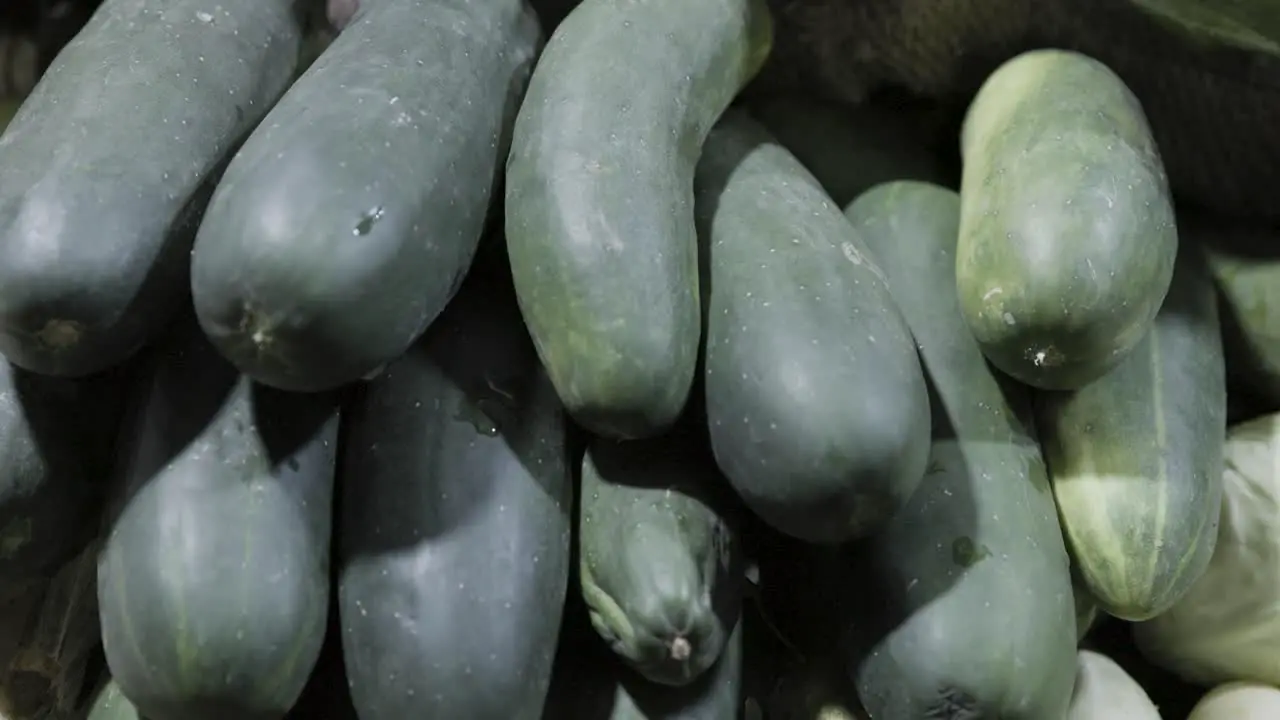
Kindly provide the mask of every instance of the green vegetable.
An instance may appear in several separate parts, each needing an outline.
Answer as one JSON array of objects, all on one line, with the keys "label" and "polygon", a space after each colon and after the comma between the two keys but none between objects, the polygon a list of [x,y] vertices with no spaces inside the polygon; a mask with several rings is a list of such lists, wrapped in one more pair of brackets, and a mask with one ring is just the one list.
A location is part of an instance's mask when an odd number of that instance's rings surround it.
[{"label": "green vegetable", "polygon": [[774,528],[793,536],[816,542],[839,542],[865,534],[883,523],[908,500],[924,474],[929,444],[929,400],[912,336],[867,245],[800,162],[746,116],[731,111],[710,134],[697,172],[698,225],[708,279],[705,364],[706,412],[715,459],[749,507]]},{"label": "green vegetable", "polygon": [[771,46],[772,28],[764,0],[585,0],[560,24],[537,65],[518,116],[507,169],[505,210],[508,251],[523,315],[555,387],[573,418],[597,434],[623,439],[654,435],[675,422],[685,405],[694,376],[700,335],[700,314],[692,186],[695,163],[710,126],[763,63]]},{"label": "green vegetable", "polygon": [[955,247],[961,202],[954,192],[923,183],[897,182],[876,187],[855,201],[846,213],[883,267],[891,289],[916,338],[933,394],[933,442],[928,473],[920,488],[884,531],[855,547],[849,586],[878,589],[875,593],[862,592],[860,605],[847,610],[852,633],[854,674],[863,706],[875,720],[988,718],[1039,720],[1064,717],[1071,697],[1075,673],[1076,623],[1068,560],[1042,458],[1031,428],[1029,400],[1022,389],[993,373],[961,318],[955,287]]},{"label": "green vegetable", "polygon": [[565,446],[565,425],[561,406],[522,328],[513,292],[501,282],[476,273],[421,341],[366,388],[347,416],[340,549],[339,597],[344,658],[354,704],[361,720],[402,720],[408,718],[466,718],[470,720],[539,720],[548,686],[569,576],[572,491]]},{"label": "green vegetable", "polygon": [[291,0],[107,0],[80,33],[60,53],[0,139],[0,281],[0,352],[17,366],[47,375],[86,375],[116,365],[158,334],[185,300],[192,236],[225,158],[262,117],[292,79],[303,31]]},{"label": "green vegetable", "polygon": [[136,414],[125,424],[120,479],[112,505],[114,519],[99,560],[98,593],[104,650],[111,673],[120,689],[149,720],[274,720],[283,717],[301,692],[322,645],[328,600],[330,520],[337,426],[337,398],[327,394],[290,395],[252,383],[219,357],[191,319],[185,319],[148,359],[149,371],[138,394]]},{"label": "green vegetable", "polygon": [[582,593],[594,627],[614,651],[649,680],[668,685],[687,685],[714,664],[740,615],[743,572],[741,549],[723,499],[715,497],[722,481],[710,456],[688,438],[669,437],[620,443],[600,439],[590,446],[582,467],[579,534],[579,570]]},{"label": "green vegetable", "polygon": [[1116,75],[1096,61],[1070,51],[1042,50],[1025,53],[1004,64],[987,80],[969,108],[961,136],[964,161],[961,220],[956,271],[962,314],[989,360],[1001,370],[1032,386],[1048,389],[1076,389],[1102,376],[1126,357],[1147,332],[1168,289],[1178,244],[1170,193],[1161,161],[1139,102]]},{"label": "green vegetable", "polygon": [[1210,265],[1222,302],[1220,307],[1226,365],[1234,389],[1240,391],[1233,401],[1251,401],[1267,409],[1280,408],[1280,259],[1274,249],[1280,245],[1280,233],[1264,225],[1248,228],[1234,227],[1215,218],[1187,218],[1185,234],[1202,241],[1209,251]]},{"label": "green vegetable", "polygon": [[1214,550],[1220,504],[1226,420],[1225,370],[1214,288],[1198,246],[1190,245],[1181,252],[1171,288],[1152,329],[1133,353],[1101,379],[1077,391],[1042,394],[1037,407],[1038,427],[1064,533],[1077,572],[1102,610],[1126,620],[1146,620],[1168,609],[1204,571]]},{"label": "green vegetable", "polygon": [[369,4],[275,106],[231,162],[201,225],[192,258],[192,290],[199,321],[218,349],[245,373],[266,384],[297,392],[329,389],[369,375],[404,352],[449,301],[470,266],[506,156],[511,124],[542,37],[536,17],[523,0],[387,0]]},{"label": "green vegetable", "polygon": [[730,720],[738,717],[745,667],[743,628],[739,622],[725,643],[722,655],[709,670],[687,685],[675,687],[653,683],[633,672],[601,648],[598,640],[588,628],[573,627],[561,638],[554,679],[544,718],[571,718],[575,720]]}]

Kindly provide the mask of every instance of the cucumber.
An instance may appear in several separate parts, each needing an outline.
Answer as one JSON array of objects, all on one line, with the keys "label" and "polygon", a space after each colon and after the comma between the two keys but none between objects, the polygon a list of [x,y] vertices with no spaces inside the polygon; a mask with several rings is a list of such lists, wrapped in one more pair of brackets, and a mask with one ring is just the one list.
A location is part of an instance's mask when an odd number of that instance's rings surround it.
[{"label": "cucumber", "polygon": [[339,539],[339,599],[345,664],[354,705],[361,720],[403,720],[409,718],[466,718],[470,720],[539,720],[547,692],[569,577],[572,492],[562,408],[524,331],[510,284],[476,272],[421,341],[366,388],[347,416],[343,466],[344,494]]},{"label": "cucumber", "polygon": [[734,110],[726,114],[708,138],[697,173],[697,217],[708,282],[705,361],[706,412],[715,459],[739,494],[757,515],[778,530],[806,541],[837,543],[869,533],[905,504],[924,474],[929,446],[930,406],[913,338],[864,242],[812,176],[758,124]]},{"label": "cucumber", "polygon": [[215,353],[192,318],[186,317],[147,359],[148,372],[137,396],[138,407],[124,426],[119,478],[111,504],[112,520],[98,566],[99,613],[107,664],[122,692],[148,720],[277,720],[297,701],[322,646],[328,601],[330,528],[338,412],[333,394],[290,395],[250,382]]},{"label": "cucumber", "polygon": [[1030,400],[1024,389],[993,374],[961,316],[955,289],[955,253],[961,201],[954,192],[923,183],[897,182],[876,187],[857,200],[846,212],[882,266],[898,304],[915,334],[933,395],[934,423],[929,473],[918,491],[885,530],[855,547],[848,584],[854,588],[881,588],[877,594],[859,593],[863,606],[849,609],[854,674],[863,706],[875,720],[998,718],[1005,720],[1061,719],[1067,711],[1075,677],[1076,623],[1069,564],[1041,454],[1032,430]]},{"label": "cucumber", "polygon": [[674,687],[653,683],[636,674],[602,648],[590,628],[566,624],[567,633],[562,634],[551,691],[543,717],[547,719],[570,718],[574,720],[734,720],[739,717],[745,668],[743,623],[739,622],[724,644],[723,653],[710,669],[690,684]]},{"label": "cucumber", "polygon": [[1056,390],[1077,389],[1102,376],[1127,356],[1148,331],[1170,285],[1178,242],[1171,197],[1165,172],[1141,106],[1121,80],[1102,64],[1072,51],[1037,50],[1014,57],[987,79],[968,109],[962,132],[963,173],[961,222],[955,272],[962,314],[988,359],[1004,372],[1034,387]]},{"label": "cucumber", "polygon": [[709,453],[691,436],[675,434],[653,439],[625,442],[597,440],[588,449],[582,465],[579,534],[579,580],[593,626],[617,655],[650,681],[668,685],[686,685],[713,666],[740,615],[744,568],[735,523],[720,492],[722,480]]},{"label": "cucumber", "polygon": [[323,391],[369,376],[403,353],[447,304],[472,262],[506,155],[511,125],[542,38],[537,19],[524,0],[385,0],[367,3],[308,71],[292,86],[232,160],[205,214],[191,258],[192,292],[199,321],[217,348],[243,372],[265,384],[293,391]]},{"label": "cucumber", "polygon": [[1180,253],[1171,288],[1152,328],[1133,353],[1102,378],[1077,391],[1041,393],[1037,403],[1037,424],[1065,538],[1078,574],[1102,611],[1129,621],[1148,620],[1173,605],[1205,569],[1215,546],[1221,497],[1226,420],[1225,368],[1214,286],[1198,246],[1187,243]]},{"label": "cucumber", "polygon": [[772,26],[764,0],[583,0],[559,26],[538,63],[517,119],[506,174],[505,219],[508,253],[522,312],[541,358],[570,415],[598,435],[626,439],[655,435],[673,424],[685,406],[695,373],[701,331],[693,197],[693,170],[707,131],[732,99],[762,65],[771,46]]},{"label": "cucumber", "polygon": [[16,365],[38,373],[67,376],[89,375],[122,362],[163,329],[186,298],[191,244],[199,218],[226,157],[263,116],[292,79],[303,30],[292,0],[106,0],[78,36],[59,54],[0,139],[0,273],[0,353]]},{"label": "cucumber", "polygon": [[792,153],[819,181],[835,203],[842,209],[863,192],[880,183],[895,180],[917,180],[946,184],[950,178],[922,138],[923,131],[910,125],[911,116],[904,119],[903,113],[869,105],[852,109],[804,95],[786,94],[769,96],[750,103],[748,110],[780,144]]},{"label": "cucumber", "polygon": [[27,581],[49,577],[84,548],[95,537],[102,507],[104,478],[109,472],[127,383],[125,373],[113,372],[89,378],[52,378],[34,374],[0,361],[0,587],[14,588]]}]

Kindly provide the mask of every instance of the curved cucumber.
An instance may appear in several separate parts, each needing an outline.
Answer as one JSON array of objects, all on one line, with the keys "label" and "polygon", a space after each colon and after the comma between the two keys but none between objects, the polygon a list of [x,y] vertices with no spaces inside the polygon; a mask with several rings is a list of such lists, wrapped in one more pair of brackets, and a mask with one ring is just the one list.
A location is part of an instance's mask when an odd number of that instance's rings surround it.
[{"label": "curved cucumber", "polygon": [[185,299],[192,237],[222,162],[292,80],[303,31],[292,0],[107,0],[75,39],[60,53],[0,139],[0,309],[0,351],[14,364],[47,375],[87,375],[120,363],[160,331]]},{"label": "curved cucumber", "polygon": [[1030,406],[1024,390],[993,373],[961,317],[955,290],[955,247],[961,202],[954,192],[922,183],[896,182],[876,187],[855,201],[846,213],[884,269],[889,285],[916,338],[933,394],[934,422],[930,469],[920,488],[884,531],[856,547],[852,588],[882,588],[873,598],[863,592],[866,610],[852,615],[855,675],[862,704],[875,720],[987,718],[1039,720],[1066,716],[1075,676],[1076,620],[1069,564],[1042,458],[1030,425]]},{"label": "curved cucumber", "polygon": [[740,614],[743,574],[742,557],[736,534],[715,496],[720,477],[710,456],[673,436],[649,440],[620,443],[599,439],[589,447],[582,468],[579,535],[579,571],[582,593],[594,627],[616,653],[649,680],[668,685],[687,685],[714,664]]},{"label": "curved cucumber", "polygon": [[730,111],[708,137],[697,173],[698,228],[709,278],[705,359],[706,412],[715,459],[737,491],[757,515],[783,533],[814,542],[840,542],[872,531],[905,504],[925,473],[929,442],[929,401],[913,338],[862,238],[799,161],[745,115]]},{"label": "curved cucumber", "polygon": [[1171,606],[1203,572],[1215,546],[1221,496],[1226,420],[1225,369],[1214,287],[1198,246],[1188,245],[1181,251],[1171,288],[1151,331],[1123,362],[1100,379],[1077,391],[1041,394],[1037,410],[1038,427],[1064,533],[1077,572],[1102,610],[1131,622],[1149,619]]},{"label": "curved cucumber", "polygon": [[298,700],[322,646],[329,595],[329,548],[338,415],[336,397],[326,394],[292,395],[251,383],[216,354],[192,319],[185,319],[148,359],[149,374],[138,395],[137,413],[125,425],[120,481],[111,509],[114,518],[98,562],[98,600],[104,650],[110,671],[122,692],[148,720],[279,720]]},{"label": "curved cucumber", "polygon": [[686,403],[694,375],[701,331],[693,199],[693,170],[707,131],[733,98],[762,65],[770,47],[772,28],[764,0],[583,0],[560,25],[537,64],[516,123],[506,177],[506,228],[508,252],[523,315],[554,385],[573,418],[603,437],[634,438],[655,434],[675,422]]},{"label": "curved cucumber", "polygon": [[230,163],[200,226],[191,262],[193,299],[202,326],[219,350],[246,374],[266,384],[293,391],[326,390],[367,376],[402,354],[450,300],[470,266],[506,156],[511,123],[542,39],[536,17],[523,0],[385,0],[368,3],[272,110]]},{"label": "curved cucumber", "polygon": [[990,361],[1004,372],[1032,386],[1048,389],[1076,389],[1098,378],[1120,362],[1146,334],[1170,285],[1178,242],[1171,197],[1163,166],[1141,106],[1123,82],[1103,65],[1078,53],[1041,49],[1021,55],[1001,66],[984,84],[968,110],[962,133],[963,170],[961,223],[955,273],[963,316]]},{"label": "curved cucumber", "polygon": [[345,419],[339,590],[343,653],[353,703],[361,720],[453,718],[472,720],[539,720],[548,688],[569,578],[572,491],[562,409],[523,328],[509,282],[475,273],[420,342],[368,385]]}]

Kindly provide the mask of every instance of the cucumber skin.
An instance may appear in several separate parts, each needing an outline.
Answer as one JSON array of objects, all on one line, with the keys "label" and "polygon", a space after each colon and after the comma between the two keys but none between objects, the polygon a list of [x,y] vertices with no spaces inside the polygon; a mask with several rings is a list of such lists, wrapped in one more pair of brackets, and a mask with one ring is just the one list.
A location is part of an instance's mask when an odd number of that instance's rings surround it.
[{"label": "cucumber skin", "polygon": [[1204,571],[1215,547],[1222,492],[1227,396],[1222,344],[1215,290],[1199,247],[1191,245],[1182,248],[1171,288],[1150,332],[1124,361],[1099,380],[1075,392],[1043,393],[1037,403],[1038,427],[1064,533],[1075,569],[1102,610],[1129,622],[1150,619],[1172,606]]},{"label": "cucumber skin", "polygon": [[332,394],[290,395],[249,382],[218,355],[191,318],[184,318],[146,359],[136,405],[126,423],[119,475],[110,501],[108,535],[98,563],[99,614],[107,663],[118,687],[148,720],[278,720],[297,702],[319,653],[325,632],[329,589],[329,550],[339,402]]},{"label": "cucumber skin", "polygon": [[649,0],[585,0],[561,23],[538,62],[518,116],[507,168],[505,198],[507,247],[522,312],[542,360],[571,417],[596,434],[623,440],[655,435],[673,424],[686,404],[696,368],[701,330],[692,181],[697,158],[709,127],[763,64],[772,43],[772,24],[763,0]]},{"label": "cucumber skin", "polygon": [[523,0],[385,0],[368,5],[270,112],[230,163],[201,225],[192,256],[192,292],[200,323],[220,351],[245,373],[266,384],[292,391],[325,391],[368,375],[402,354],[452,298],[471,263],[503,168],[515,111],[542,40],[537,18]]},{"label": "cucumber skin", "polygon": [[969,108],[962,131],[962,209],[956,272],[963,316],[991,362],[1004,372],[1033,387],[1055,390],[1076,389],[1102,376],[1130,353],[1150,327],[1170,284],[1178,242],[1170,192],[1161,160],[1140,105],[1122,81],[1103,65],[1078,53],[1039,49],[1011,59],[987,80]]},{"label": "cucumber skin", "polygon": [[1041,454],[1030,425],[1031,409],[1026,390],[993,373],[963,322],[954,290],[955,244],[960,202],[954,192],[920,182],[893,182],[870,190],[845,211],[883,267],[898,304],[915,334],[934,398],[934,436],[930,472],[912,499],[883,532],[858,545],[852,587],[899,587],[891,597],[867,598],[868,612],[851,615],[855,676],[863,706],[876,720],[916,720],[923,717],[1034,720],[1065,717],[1075,678],[1076,624],[1069,564]]},{"label": "cucumber skin", "polygon": [[[673,686],[689,685],[714,665],[740,616],[744,566],[735,526],[714,497],[722,481],[711,457],[666,437],[625,443],[597,440],[585,454],[580,478],[579,575],[582,592],[593,626],[614,652],[652,682]],[[692,650],[684,661],[671,658],[671,642],[683,637]]]},{"label": "cucumber skin", "polygon": [[836,543],[868,534],[904,506],[924,475],[929,449],[930,405],[913,337],[865,243],[801,163],[744,114],[729,111],[708,137],[697,173],[698,225],[710,290],[706,305],[705,391],[710,440],[718,464],[748,506],[775,529],[803,540]]},{"label": "cucumber skin", "polygon": [[521,325],[513,292],[474,272],[463,289],[419,343],[367,386],[345,420],[339,591],[343,653],[353,701],[361,720],[402,720],[406,718],[466,718],[470,720],[539,720],[547,691],[569,578],[572,493],[562,408]]},{"label": "cucumber skin", "polygon": [[121,362],[162,331],[185,298],[192,238],[223,161],[291,82],[303,34],[291,0],[107,0],[84,28],[58,56],[0,139],[0,297],[0,352],[18,366],[43,374],[76,376],[92,374]]}]

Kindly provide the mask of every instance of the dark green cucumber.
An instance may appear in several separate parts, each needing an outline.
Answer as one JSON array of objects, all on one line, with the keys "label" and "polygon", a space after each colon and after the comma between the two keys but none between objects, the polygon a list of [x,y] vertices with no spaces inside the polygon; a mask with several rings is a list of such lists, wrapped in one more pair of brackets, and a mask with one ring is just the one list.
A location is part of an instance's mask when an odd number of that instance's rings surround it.
[{"label": "dark green cucumber", "polygon": [[1141,106],[1121,80],[1101,63],[1071,51],[1040,50],[1025,53],[1004,64],[986,81],[968,110],[962,133],[963,168],[961,221],[956,270],[962,314],[989,360],[1001,370],[1034,387],[1058,390],[1077,389],[1105,374],[1131,352],[1150,327],[1170,284],[1178,243],[1172,201],[1164,169]]},{"label": "dark green cucumber", "polygon": [[764,0],[583,0],[559,26],[538,63],[518,116],[506,176],[505,217],[508,251],[522,311],[541,358],[570,415],[598,435],[627,439],[653,435],[674,423],[684,407],[694,378],[701,332],[692,176],[704,138],[717,117],[761,66],[771,46],[772,27]]},{"label": "dark green cucumber", "polygon": [[0,321],[0,351],[15,365],[47,375],[88,375],[121,362],[163,329],[186,296],[190,248],[196,225],[224,160],[292,80],[303,32],[293,0],[107,0],[75,39],[60,53],[0,139]]},{"label": "dark green cucumber", "polygon": [[1148,620],[1173,605],[1205,569],[1216,542],[1221,497],[1226,420],[1226,381],[1215,289],[1199,247],[1188,243],[1180,252],[1171,288],[1151,330],[1132,353],[1105,376],[1077,391],[1041,393],[1037,405],[1037,424],[1066,542],[1077,573],[1103,611],[1129,621]]},{"label": "dark green cucumber", "polygon": [[743,623],[739,622],[724,644],[723,652],[713,666],[691,683],[680,687],[673,687],[652,682],[635,673],[605,650],[588,627],[567,626],[559,645],[552,688],[543,717],[547,720],[571,719],[576,720],[736,720],[739,716],[745,671]]},{"label": "dark green cucumber", "polygon": [[668,685],[687,685],[714,664],[740,614],[743,585],[742,557],[733,518],[726,516],[726,502],[717,496],[723,481],[709,453],[695,439],[674,434],[665,437],[620,443],[597,439],[586,452],[582,467],[579,533],[579,578],[593,626],[617,655],[651,681]]},{"label": "dark green cucumber", "polygon": [[864,242],[805,167],[752,120],[735,111],[726,114],[708,138],[697,173],[698,230],[709,280],[705,358],[706,412],[715,459],[749,507],[773,527],[794,537],[817,542],[839,542],[867,534],[904,505],[924,475],[929,444],[929,399],[912,336]]},{"label": "dark green cucumber", "polygon": [[49,576],[83,549],[96,534],[127,382],[119,372],[83,379],[41,377],[0,361],[0,587],[14,588],[23,582]]},{"label": "dark green cucumber", "polygon": [[569,576],[572,491],[562,409],[523,328],[509,282],[474,273],[450,306],[416,346],[372,382],[347,416],[340,549],[339,599],[345,664],[354,703],[361,720],[406,720],[412,718],[465,718],[469,720],[538,720],[549,683]]},{"label": "dark green cucumber", "polygon": [[292,86],[232,160],[205,214],[192,254],[192,290],[199,321],[218,349],[242,371],[264,384],[298,392],[330,389],[367,376],[402,354],[451,299],[472,262],[504,164],[512,122],[542,39],[537,19],[524,0],[384,0],[368,2],[308,71]]},{"label": "dark green cucumber", "polygon": [[1075,678],[1076,622],[1069,565],[1043,460],[1032,429],[1030,401],[1024,389],[994,374],[961,317],[955,289],[955,253],[961,201],[953,191],[922,183],[896,182],[873,188],[846,211],[884,270],[894,296],[917,339],[933,395],[934,423],[929,473],[910,502],[883,531],[855,549],[850,587],[882,589],[875,594],[861,593],[866,609],[848,611],[853,628],[855,675],[862,704],[875,720],[964,719],[1045,720],[1065,717]]},{"label": "dark green cucumber", "polygon": [[98,596],[104,648],[111,673],[121,690],[149,720],[279,720],[298,699],[322,645],[328,600],[331,512],[338,413],[336,398],[328,394],[291,395],[249,382],[217,354],[191,318],[185,318],[149,359],[151,372],[140,389],[136,414],[124,427],[126,444],[121,451],[119,491],[112,504],[113,521],[98,563]]},{"label": "dark green cucumber", "polygon": [[749,104],[749,112],[816,177],[836,204],[842,208],[875,184],[895,180],[922,180],[941,184],[949,180],[938,158],[933,156],[921,136],[900,113],[872,106],[851,109],[800,94],[772,95]]}]

